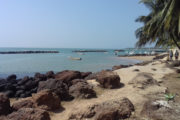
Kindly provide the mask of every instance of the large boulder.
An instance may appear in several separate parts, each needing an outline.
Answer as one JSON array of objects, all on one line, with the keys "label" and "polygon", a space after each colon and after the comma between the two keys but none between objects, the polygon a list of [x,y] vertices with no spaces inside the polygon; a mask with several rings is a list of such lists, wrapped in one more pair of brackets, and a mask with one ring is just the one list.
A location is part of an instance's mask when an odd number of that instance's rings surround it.
[{"label": "large boulder", "polygon": [[139,73],[137,76],[130,81],[129,82],[128,84],[132,84],[133,86],[134,87],[142,89],[144,89],[150,86],[155,85],[159,85],[159,84],[152,76],[152,74],[148,73]]},{"label": "large boulder", "polygon": [[67,70],[60,72],[55,75],[55,79],[58,80],[59,80],[65,83],[69,86],[71,86],[71,84],[70,84],[73,79],[81,79],[81,73],[78,71],[70,71]]},{"label": "large boulder", "polygon": [[76,98],[92,98],[96,97],[96,93],[93,89],[93,87],[88,84],[88,83],[83,80],[73,80],[73,84],[69,89],[69,94]]},{"label": "large boulder", "polygon": [[39,73],[35,73],[34,77],[35,81],[39,81],[38,82],[47,80],[47,76],[43,74]]},{"label": "large boulder", "polygon": [[22,108],[17,111],[10,114],[6,117],[7,119],[8,120],[50,120],[50,117],[48,112],[44,110],[35,108]]},{"label": "large boulder", "polygon": [[16,111],[22,108],[34,108],[35,107],[34,104],[33,100],[30,96],[29,98],[24,98],[17,101],[12,104],[12,109]]},{"label": "large boulder", "polygon": [[61,102],[59,97],[49,90],[43,90],[37,93],[38,94],[33,94],[32,97],[26,98],[21,99],[13,103],[12,106],[13,110],[17,111],[18,110],[21,108],[40,108],[44,110],[51,110],[49,111],[59,109],[61,106]]},{"label": "large boulder", "polygon": [[92,72],[81,72],[81,78],[83,79],[92,74]]},{"label": "large boulder", "polygon": [[5,94],[1,93],[0,94],[0,115],[6,115],[10,113],[11,111],[10,103],[9,99]]},{"label": "large boulder", "polygon": [[54,72],[52,71],[48,71],[46,74],[47,79],[52,78],[56,77],[55,76]]},{"label": "large boulder", "polygon": [[11,75],[7,77],[7,81],[9,81],[16,80],[17,76],[14,74]]},{"label": "large boulder", "polygon": [[15,93],[13,90],[6,89],[6,91],[4,91],[4,93],[7,97],[12,98],[10,97],[14,97]]},{"label": "large boulder", "polygon": [[17,85],[20,85],[18,86],[23,85],[31,79],[27,76],[24,77],[24,78],[18,81]]},{"label": "large boulder", "polygon": [[60,108],[61,106],[61,101],[59,97],[55,94],[49,90],[44,90],[37,93],[38,94],[33,94],[32,97],[35,107],[36,107],[46,110],[55,110]]},{"label": "large boulder", "polygon": [[93,73],[84,78],[85,80],[89,80],[96,79],[97,78],[97,74],[99,73]]},{"label": "large boulder", "polygon": [[96,79],[100,84],[103,88],[107,88],[111,89],[118,88],[121,86],[120,83],[120,79],[119,75],[116,74],[116,73],[109,71],[101,71],[101,72],[97,74],[97,78]]},{"label": "large boulder", "polygon": [[68,87],[63,81],[54,79],[49,79],[46,81],[41,81],[39,84],[37,92],[38,90],[38,92],[45,89],[49,89],[51,90],[60,97],[61,100],[72,100],[73,98],[73,97],[69,95],[68,88]]},{"label": "large boulder", "polygon": [[114,120],[125,119],[130,117],[132,112],[134,111],[134,107],[130,100],[127,98],[121,98],[123,99],[112,100],[106,101],[102,103],[98,104],[91,105],[84,109],[79,111],[80,110],[77,110],[73,113],[70,115],[69,120],[79,120],[90,119],[88,118],[95,120]]}]

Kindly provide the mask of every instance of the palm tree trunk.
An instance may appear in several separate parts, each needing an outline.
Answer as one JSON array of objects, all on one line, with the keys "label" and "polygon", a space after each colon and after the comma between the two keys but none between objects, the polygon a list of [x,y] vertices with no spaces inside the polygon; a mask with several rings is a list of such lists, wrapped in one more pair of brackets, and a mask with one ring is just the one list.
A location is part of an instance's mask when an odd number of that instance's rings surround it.
[{"label": "palm tree trunk", "polygon": [[175,35],[172,35],[173,41],[178,48],[179,50],[180,48],[180,46],[176,40],[177,37],[173,36]]},{"label": "palm tree trunk", "polygon": [[178,48],[179,50],[180,48],[180,44],[179,46],[177,42],[174,38],[173,41]]}]

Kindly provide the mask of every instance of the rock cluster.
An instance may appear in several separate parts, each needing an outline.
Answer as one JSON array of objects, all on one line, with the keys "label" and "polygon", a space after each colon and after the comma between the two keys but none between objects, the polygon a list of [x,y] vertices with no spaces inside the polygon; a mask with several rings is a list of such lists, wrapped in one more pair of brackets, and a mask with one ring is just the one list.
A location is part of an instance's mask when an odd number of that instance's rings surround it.
[{"label": "rock cluster", "polygon": [[[120,87],[120,77],[115,73],[111,71],[103,71],[96,73],[92,74],[91,72],[87,72],[71,71],[66,70],[55,74],[53,71],[50,71],[45,74],[36,73],[33,77],[25,77],[22,79],[17,79],[16,75],[11,75],[6,79],[0,80],[0,92],[5,92],[0,94],[0,120],[51,120],[47,111],[51,111],[58,110],[62,108],[61,101],[67,101],[76,98],[86,99],[93,98],[97,97],[96,93],[93,89],[93,87],[85,80],[93,76],[101,87],[111,89]],[[131,114],[134,109],[134,107],[130,101],[126,98],[118,100],[107,101],[101,104],[97,104],[89,107],[91,110],[85,113],[82,113],[83,118],[89,118],[93,117],[96,120],[112,120],[128,118]],[[10,105],[10,102],[7,96],[21,98]],[[70,115],[70,119],[79,119],[79,116],[75,114]]]},{"label": "rock cluster", "polygon": [[45,110],[55,110],[60,108],[61,107],[60,102],[61,102],[60,99],[49,90],[44,90],[46,91],[40,91],[42,92],[33,95],[32,97],[26,98],[21,99],[12,104],[12,106],[10,106],[9,98],[4,94],[2,92],[0,95],[0,120],[50,120],[49,113]]},{"label": "rock cluster", "polygon": [[[71,82],[71,80],[76,79],[82,79],[88,76],[92,72],[86,72],[88,73],[81,72],[83,73],[76,71],[63,71],[59,73],[55,74],[54,73],[53,71],[50,71],[45,74],[36,73],[34,76],[35,77],[29,77],[27,76],[22,79],[17,79],[16,75],[11,75],[9,76],[5,79],[0,79],[0,92],[4,92],[8,97],[12,97],[21,98],[28,97],[32,95],[32,93],[36,93],[38,91],[38,87],[40,83],[40,82],[45,81],[52,81],[49,83],[53,83],[53,79],[55,80],[54,84],[56,84],[57,81],[60,82],[62,91],[63,90],[67,90],[69,89],[64,89],[67,87],[65,86],[69,87],[72,85]],[[65,88],[63,88],[64,86]],[[41,89],[40,87],[39,89]]]},{"label": "rock cluster", "polygon": [[10,113],[11,111],[10,102],[8,97],[4,94],[0,93],[0,115],[6,115]]}]

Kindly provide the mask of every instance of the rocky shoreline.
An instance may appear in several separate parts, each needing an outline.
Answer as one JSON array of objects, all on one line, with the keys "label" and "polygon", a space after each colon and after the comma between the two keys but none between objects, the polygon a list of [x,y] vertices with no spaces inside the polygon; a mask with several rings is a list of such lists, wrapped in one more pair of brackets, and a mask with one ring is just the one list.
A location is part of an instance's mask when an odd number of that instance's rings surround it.
[{"label": "rocky shoreline", "polygon": [[0,51],[0,54],[37,54],[44,53],[42,54],[47,53],[59,53],[59,51]]},{"label": "rocky shoreline", "polygon": [[[69,70],[65,70],[60,72],[54,73],[53,71],[49,71],[44,74],[36,72],[33,77],[26,76],[22,78],[16,78],[18,77],[14,74],[10,75],[6,78],[0,78],[0,92],[4,92],[9,98],[23,98],[31,96],[33,93],[37,93],[38,91],[38,90],[46,88],[42,85],[45,84],[52,83],[52,84],[57,82],[57,80],[59,80],[64,83],[66,84],[64,85],[62,85],[64,87],[63,90],[66,91],[68,90],[71,85],[73,85],[74,82],[71,81],[75,79],[75,83],[92,79],[95,79],[100,75],[106,74],[108,72],[112,74],[112,71],[124,68],[132,67],[133,65],[116,65],[111,68],[113,69],[104,70],[95,73],[89,72],[84,72]],[[153,61],[145,61],[147,62],[143,62],[135,64],[134,65],[145,65]],[[67,97],[68,95],[64,98],[61,99],[71,99],[73,98],[69,96],[69,98]],[[51,86],[48,86],[47,89],[51,88]],[[38,88],[38,87],[42,87],[43,88]],[[61,83],[59,83],[61,87]],[[68,88],[68,89],[64,89],[64,88]],[[47,83],[44,82],[46,81]]]},{"label": "rocky shoreline", "polygon": [[[64,120],[117,120],[121,119],[136,120],[144,120],[140,118],[147,118],[151,117],[148,111],[153,110],[153,111],[162,112],[158,110],[164,109],[167,113],[169,110],[159,103],[153,105],[146,101],[150,100],[150,96],[146,97],[146,95],[164,95],[166,90],[161,84],[162,82],[160,78],[165,74],[173,72],[174,67],[180,66],[180,62],[178,61],[173,62],[170,64],[164,61],[158,60],[140,63],[135,65],[124,65],[114,66],[112,70],[103,70],[96,73],[67,70],[56,73],[50,71],[45,74],[37,73],[32,77],[27,76],[21,79],[17,79],[16,75],[11,75],[5,79],[0,80],[0,120],[20,120],[18,119],[26,120],[24,119],[33,120],[55,120],[59,119]],[[161,101],[166,102],[162,100],[151,100],[151,103]],[[10,101],[9,98],[16,98],[15,102]],[[172,68],[167,67],[165,68],[163,66],[168,64]],[[159,77],[158,72],[162,74]],[[173,102],[172,106],[175,104]],[[137,113],[140,111],[142,113]]]}]

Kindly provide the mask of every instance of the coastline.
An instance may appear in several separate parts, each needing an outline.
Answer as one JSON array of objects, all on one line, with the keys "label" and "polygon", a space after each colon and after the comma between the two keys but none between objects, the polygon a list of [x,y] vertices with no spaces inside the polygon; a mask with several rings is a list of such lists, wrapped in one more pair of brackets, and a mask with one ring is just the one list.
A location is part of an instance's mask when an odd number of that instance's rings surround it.
[{"label": "coastline", "polygon": [[[93,86],[93,90],[96,92],[97,96],[96,98],[86,99],[75,99],[71,101],[61,101],[61,105],[63,106],[63,110],[56,112],[49,111],[50,116],[51,120],[56,120],[58,119],[65,120],[69,119],[70,116],[75,114],[84,113],[81,111],[86,111],[88,106],[91,106],[95,104],[99,104],[105,102],[109,100],[117,100],[123,98],[127,98],[131,101],[135,108],[135,111],[131,116],[129,120],[136,118],[136,119],[141,120],[142,116],[142,114],[141,113],[145,103],[150,100],[155,99],[159,99],[164,100],[162,96],[164,96],[168,90],[166,82],[164,79],[165,76],[175,73],[175,69],[167,66],[167,62],[165,60],[161,59],[157,60],[153,60],[154,56],[148,57],[150,56],[135,56],[131,57],[127,56],[129,57],[124,57],[122,58],[135,59],[141,60],[143,64],[143,62],[152,61],[144,65],[142,64],[141,64],[129,66],[125,68],[118,69],[113,71],[115,73],[120,77],[120,81],[123,85],[122,87],[115,89],[109,89],[101,88],[99,83],[94,79],[86,79],[87,83],[91,86]],[[156,82],[157,80],[157,84],[149,83],[145,84],[144,88],[142,90],[142,85],[137,82],[132,84],[132,80],[134,80],[137,76],[141,76],[144,80],[143,76],[147,76],[152,77]],[[22,100],[22,98],[17,99],[11,98],[11,105],[19,100]],[[35,76],[42,76],[39,74]],[[76,111],[73,110],[76,109]],[[160,98],[158,97],[161,96]]]},{"label": "coastline", "polygon": [[[81,113],[82,111],[86,111],[87,106],[92,106],[90,105],[101,103],[108,100],[112,100],[121,98],[125,97],[130,99],[135,107],[135,112],[131,117],[129,120],[134,120],[134,118],[138,120],[142,120],[144,119],[141,114],[141,110],[143,109],[143,105],[149,100],[154,99],[162,99],[168,88],[162,84],[160,83],[164,83],[167,82],[162,79],[169,74],[173,74],[175,70],[166,66],[166,63],[163,63],[157,60],[156,60],[146,65],[138,66],[140,65],[134,65],[130,67],[126,68],[119,69],[114,71],[116,73],[120,76],[121,80],[121,81],[124,85],[122,88],[118,89],[111,89],[111,90],[99,88],[99,83],[97,83],[94,79],[92,80],[88,80],[88,83],[94,86],[94,90],[97,92],[98,96],[97,98],[90,99],[86,100],[80,99],[76,99],[70,102],[62,102],[63,107],[66,110],[60,113],[51,113],[51,119],[54,120],[58,119],[67,120],[69,116],[73,113]],[[137,87],[133,87],[129,82],[134,78],[140,74],[144,74],[145,73],[149,73],[147,74],[151,76],[162,86],[156,85],[150,85],[149,88],[147,84],[147,88],[143,89]],[[148,61],[153,59],[149,57],[145,59],[141,57],[137,59],[141,60]],[[130,57],[130,59],[134,59],[134,57]],[[138,71],[134,71],[137,70],[138,68]],[[76,111],[73,110],[76,109]]]},{"label": "coastline", "polygon": [[149,61],[154,60],[152,59],[156,56],[122,56],[124,57],[120,57],[118,58],[123,58],[128,59],[126,58],[130,59],[139,60],[143,62]]}]

